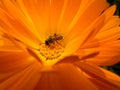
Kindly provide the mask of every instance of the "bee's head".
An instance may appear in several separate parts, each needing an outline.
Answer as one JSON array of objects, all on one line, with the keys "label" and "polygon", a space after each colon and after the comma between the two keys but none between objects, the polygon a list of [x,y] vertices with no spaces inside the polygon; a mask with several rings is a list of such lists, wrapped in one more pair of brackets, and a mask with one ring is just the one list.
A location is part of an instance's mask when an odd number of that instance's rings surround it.
[{"label": "bee's head", "polygon": [[48,40],[45,40],[45,45],[49,46],[50,44]]}]

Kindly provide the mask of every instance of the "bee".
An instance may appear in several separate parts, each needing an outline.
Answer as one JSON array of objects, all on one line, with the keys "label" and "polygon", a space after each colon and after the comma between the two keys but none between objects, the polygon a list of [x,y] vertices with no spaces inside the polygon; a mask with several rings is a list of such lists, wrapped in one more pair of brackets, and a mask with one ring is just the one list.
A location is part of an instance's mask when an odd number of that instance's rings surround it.
[{"label": "bee", "polygon": [[53,43],[57,42],[58,44],[58,41],[63,39],[63,36],[59,34],[54,34],[53,36],[49,36],[49,38],[45,40],[45,45],[49,46]]}]

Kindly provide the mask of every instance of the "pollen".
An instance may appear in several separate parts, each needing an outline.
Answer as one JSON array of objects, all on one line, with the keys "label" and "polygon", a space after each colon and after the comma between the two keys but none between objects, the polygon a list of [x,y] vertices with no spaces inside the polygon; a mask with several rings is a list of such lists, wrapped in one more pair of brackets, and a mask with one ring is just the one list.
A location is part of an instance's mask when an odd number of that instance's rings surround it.
[{"label": "pollen", "polygon": [[59,58],[64,51],[64,47],[63,49],[62,44],[55,42],[49,45],[44,44],[40,44],[40,51],[39,52],[41,56],[47,60],[54,60]]}]

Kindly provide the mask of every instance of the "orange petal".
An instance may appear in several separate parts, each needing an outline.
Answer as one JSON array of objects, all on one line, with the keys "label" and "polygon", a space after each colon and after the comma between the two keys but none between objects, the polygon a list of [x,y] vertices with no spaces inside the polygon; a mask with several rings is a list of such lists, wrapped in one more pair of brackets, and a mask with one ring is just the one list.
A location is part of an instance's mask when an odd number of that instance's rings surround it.
[{"label": "orange petal", "polygon": [[[55,67],[56,71],[57,70],[59,76],[58,76],[60,80],[60,81],[64,87],[65,89],[62,90],[70,90],[68,89],[75,90],[99,90],[97,88],[93,83],[89,82],[89,80],[75,67],[73,66],[75,65],[69,64],[60,64],[56,66]],[[87,84],[87,88],[86,86]]]},{"label": "orange petal", "polygon": [[66,29],[76,14],[78,9],[79,9],[81,0],[74,0],[74,3],[73,0],[61,0],[57,1],[55,0],[51,0],[51,10],[50,8],[51,12],[51,19],[50,17],[51,21],[50,22],[51,26],[51,30],[53,33],[57,33],[64,34],[62,33],[66,31]]},{"label": "orange petal", "polygon": [[34,88],[34,90],[64,90],[63,86],[61,84],[56,72],[52,71],[47,71],[49,72],[41,72],[41,76],[38,82]]},{"label": "orange petal", "polygon": [[120,27],[116,26],[118,27],[111,28],[107,30],[99,32],[96,36],[95,38],[97,39],[102,43],[103,43],[107,42],[111,40],[117,40],[119,38],[120,32]]},{"label": "orange petal", "polygon": [[[104,15],[99,17],[92,23],[91,22],[91,26],[90,24],[88,28],[87,26],[87,30],[86,28],[83,32],[79,33],[79,36],[76,35],[76,37],[77,38],[75,38],[71,36],[68,37],[70,38],[66,38],[64,39],[68,42],[67,43],[65,50],[66,54],[70,55],[72,53],[73,54],[74,53],[82,47],[82,45],[86,43],[90,40],[95,37],[95,36],[99,31],[101,27],[103,24],[104,19]],[[70,34],[75,35],[74,33],[74,32]],[[73,38],[73,40],[70,39]]]},{"label": "orange petal", "polygon": [[[82,5],[82,2],[81,3],[81,5],[77,13],[76,14],[76,15],[73,19],[69,25],[69,27],[65,30],[68,36],[69,36],[70,32],[69,34],[70,30],[74,32],[75,30],[76,32],[75,37],[76,35],[77,33],[77,35],[83,31],[85,31],[83,30],[87,28],[85,27],[88,27],[94,20],[100,16],[101,12],[107,8],[108,6],[108,2],[107,4],[106,0],[99,0],[101,1],[96,0],[92,0],[93,1],[86,3],[88,4],[84,7],[85,8],[81,7],[85,5]],[[82,0],[83,2],[85,1],[83,0]]]},{"label": "orange petal", "polygon": [[[112,65],[113,65],[119,62],[120,62],[120,58],[119,55],[120,51],[120,47],[118,46],[120,46],[120,42],[118,41],[110,41],[112,42],[105,43],[98,48],[95,49],[100,52],[99,53],[97,56],[96,56],[92,58],[89,58],[85,61],[88,62],[93,63],[97,65],[104,66],[109,65],[107,66]],[[85,51],[87,52],[91,51],[94,49],[89,49],[87,50]]]},{"label": "orange petal", "polygon": [[[38,81],[40,77],[40,72],[39,74],[40,70],[39,68],[41,68],[35,63],[33,64],[29,65],[31,66],[25,67],[21,70],[19,72],[15,72],[7,78],[5,79],[3,79],[5,80],[1,82],[0,87],[1,90],[6,90],[4,89],[8,90],[6,89],[12,90],[21,89],[26,90],[30,89],[28,90],[33,90],[33,89]],[[4,72],[3,75],[5,75]]]},{"label": "orange petal", "polygon": [[4,51],[5,52],[12,52],[21,51],[19,47],[14,44],[12,40],[11,42],[8,38],[3,37],[3,34],[0,38],[0,52]]},{"label": "orange petal", "polygon": [[[13,18],[15,23],[16,21],[20,23],[20,25],[21,23],[23,27],[24,26],[30,30],[27,30],[26,28],[25,32],[29,34],[32,32],[32,35],[33,33],[36,37],[40,38],[39,37],[38,33],[36,33],[36,30],[35,30],[33,25],[29,17],[27,16],[29,15],[25,15],[25,12],[24,14],[18,6],[20,5],[17,4],[16,6],[16,4],[18,0],[17,1],[11,0],[7,1],[9,0],[1,0],[1,2],[3,6],[4,7],[0,7],[12,18],[12,20]],[[21,31],[23,30],[18,31],[23,33],[25,33]],[[16,30],[18,30],[17,28]]]},{"label": "orange petal", "polygon": [[57,62],[56,64],[65,63],[71,63],[76,62],[80,59],[79,58],[78,56],[67,56],[69,57],[65,57]]},{"label": "orange petal", "polygon": [[[43,72],[40,74],[42,75],[41,78],[38,83],[35,89],[36,90],[98,90],[88,79],[77,70],[77,68],[70,64],[61,64],[57,65],[53,67],[54,69],[53,71],[49,71]],[[87,84],[87,88],[86,86]]]},{"label": "orange petal", "polygon": [[106,23],[114,14],[116,9],[116,5],[114,5],[110,7],[102,14],[105,14],[106,16]]},{"label": "orange petal", "polygon": [[23,12],[27,15],[29,15],[29,19],[30,18],[32,22],[35,27],[36,30],[39,34],[39,36],[42,41],[42,42],[49,36],[50,32],[50,0],[26,0],[28,1],[24,0],[19,0],[18,3],[20,6]]},{"label": "orange petal", "polygon": [[34,60],[32,60],[33,58],[29,56],[26,52],[21,52],[23,51],[19,52],[21,51],[17,52],[0,52],[0,73],[3,72],[11,72],[15,71],[20,70],[23,68],[24,68],[34,62]]},{"label": "orange petal", "polygon": [[101,32],[112,29],[113,28],[118,27],[120,23],[120,18],[117,16],[111,16],[113,17],[109,18],[110,19],[106,21],[106,23],[102,28],[100,32]]},{"label": "orange petal", "polygon": [[[80,52],[75,53],[77,54],[76,55],[70,56],[65,57],[60,59],[56,64],[65,63],[73,63],[78,61],[85,60],[91,58],[92,58],[98,55],[100,53],[97,51],[93,51],[86,53],[85,54],[84,49],[81,53]],[[80,55],[78,54],[80,53],[80,54]]]},{"label": "orange petal", "polygon": [[[21,11],[21,8],[19,7],[19,4],[17,2],[20,2],[21,0],[10,0],[8,1],[8,0],[1,0],[2,6],[1,9],[3,9],[10,17],[13,18],[24,24],[28,28],[32,31],[32,33],[34,33],[35,34],[34,32],[36,31],[33,28],[34,27],[28,15],[26,15],[26,13],[23,13],[23,11]],[[32,29],[33,29],[33,30]],[[33,31],[34,31],[34,32]],[[37,34],[37,33],[36,34]]]},{"label": "orange petal", "polygon": [[[27,45],[31,46],[31,47],[38,47],[38,45],[36,45],[40,42],[39,41],[27,28],[18,21],[16,20],[11,19],[9,16],[2,11],[0,10],[1,15],[0,16],[1,20],[0,23],[2,32],[7,34],[13,37],[14,38],[15,38],[23,42]],[[30,45],[32,44],[32,46]]]},{"label": "orange petal", "polygon": [[83,62],[83,64],[81,61],[80,63],[76,63],[76,64],[79,68],[83,70],[83,72],[85,72],[88,76],[89,79],[96,85],[97,85],[100,90],[119,90],[120,88],[120,83],[119,85],[120,81],[120,77],[111,72],[108,71],[98,67],[98,66],[93,65],[95,64],[88,64]]}]

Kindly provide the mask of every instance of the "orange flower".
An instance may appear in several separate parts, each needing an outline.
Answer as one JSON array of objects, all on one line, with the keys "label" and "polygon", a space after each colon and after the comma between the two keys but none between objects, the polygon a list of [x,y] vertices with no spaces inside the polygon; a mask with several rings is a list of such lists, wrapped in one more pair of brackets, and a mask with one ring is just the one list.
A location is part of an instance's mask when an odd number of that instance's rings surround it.
[{"label": "orange flower", "polygon": [[106,0],[0,0],[0,33],[1,37],[0,42],[0,90],[120,90],[120,77],[109,71],[103,69],[98,66],[112,65],[120,61],[120,43],[119,39],[120,29],[119,24],[120,26],[120,18],[117,16],[113,16],[116,6],[114,5],[110,7]]}]

